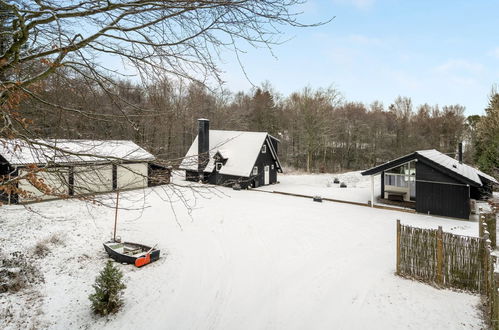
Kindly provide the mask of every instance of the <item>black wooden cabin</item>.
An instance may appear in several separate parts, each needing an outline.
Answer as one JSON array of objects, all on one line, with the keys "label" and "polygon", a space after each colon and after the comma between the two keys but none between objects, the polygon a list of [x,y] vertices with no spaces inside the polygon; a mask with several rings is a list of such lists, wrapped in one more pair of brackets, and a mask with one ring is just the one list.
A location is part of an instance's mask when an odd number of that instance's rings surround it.
[{"label": "black wooden cabin", "polygon": [[462,162],[462,153],[460,152],[459,161],[433,149],[418,151],[367,170],[360,174],[365,175],[381,175],[381,199],[398,200],[408,203],[413,203],[417,212],[465,219],[469,219],[470,211],[470,199],[480,200],[490,197],[492,193],[493,185],[499,183],[496,179]]},{"label": "black wooden cabin", "polygon": [[282,168],[277,154],[279,140],[265,132],[256,132],[209,130],[209,121],[205,119],[198,119],[199,126],[198,135],[193,142],[179,168],[186,171],[186,180],[226,186],[237,186],[243,189],[277,183],[277,172],[282,173]]}]

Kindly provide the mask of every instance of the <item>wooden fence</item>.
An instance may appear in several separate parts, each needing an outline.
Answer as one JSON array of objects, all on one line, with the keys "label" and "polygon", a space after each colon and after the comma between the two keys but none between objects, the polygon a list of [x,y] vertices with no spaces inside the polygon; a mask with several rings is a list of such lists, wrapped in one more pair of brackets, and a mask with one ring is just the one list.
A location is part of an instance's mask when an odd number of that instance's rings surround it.
[{"label": "wooden fence", "polygon": [[481,214],[479,217],[479,231],[483,240],[484,260],[483,258],[485,277],[484,293],[487,303],[487,308],[485,311],[487,318],[492,329],[499,330],[499,274],[495,270],[497,259],[497,257],[491,254],[495,249],[495,243],[493,246],[490,237],[493,235],[495,242],[496,230],[495,232],[496,224],[496,214]]},{"label": "wooden fence", "polygon": [[401,276],[415,279],[441,287],[465,290],[481,294],[486,297],[487,305],[486,315],[492,328],[499,330],[499,273],[495,272],[496,257],[491,253],[495,248],[490,238],[492,233],[495,242],[496,216],[487,214],[479,217],[479,237],[462,236],[443,232],[441,226],[436,229],[425,229],[402,225],[397,219],[397,236],[396,273]]},{"label": "wooden fence", "polygon": [[479,222],[479,236],[483,238],[484,232],[484,228],[483,224],[485,223],[487,226],[489,234],[489,237],[491,241],[492,248],[495,249],[496,245],[496,214],[494,213],[481,213],[479,216],[480,221]]},{"label": "wooden fence", "polygon": [[467,290],[480,293],[484,285],[483,257],[482,238],[463,236],[443,232],[441,227],[437,229],[423,229],[402,225],[397,220],[397,275],[413,278],[439,286]]}]

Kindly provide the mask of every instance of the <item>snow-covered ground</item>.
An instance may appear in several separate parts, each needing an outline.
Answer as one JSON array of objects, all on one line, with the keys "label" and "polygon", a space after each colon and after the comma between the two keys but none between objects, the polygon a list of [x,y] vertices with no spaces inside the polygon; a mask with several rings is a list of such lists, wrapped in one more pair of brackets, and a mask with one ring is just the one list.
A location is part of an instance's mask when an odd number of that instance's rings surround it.
[{"label": "snow-covered ground", "polygon": [[[483,327],[478,308],[480,296],[439,289],[395,276],[395,220],[400,219],[402,223],[435,228],[441,224],[446,231],[462,234],[477,235],[477,223],[330,202],[316,203],[306,199],[253,191],[239,191],[223,188],[211,191],[198,190],[195,197],[192,190],[180,187],[165,192],[160,186],[143,192],[126,192],[120,202],[118,233],[123,239],[148,244],[158,243],[163,255],[159,261],[140,269],[127,265],[117,265],[125,273],[126,286],[124,310],[106,319],[94,317],[90,311],[89,295],[95,278],[108,259],[101,244],[111,236],[113,224],[114,209],[76,201],[54,201],[30,205],[32,212],[21,206],[0,207],[0,247],[3,253],[19,250],[30,251],[37,242],[58,233],[64,245],[50,244],[51,253],[37,261],[46,281],[34,287],[35,291],[16,294],[0,294],[0,317],[10,313],[2,328],[103,329],[418,329],[479,329]],[[326,175],[294,177],[280,176],[282,188],[294,182],[314,190]]]},{"label": "snow-covered ground", "polygon": [[[341,174],[292,174],[278,175],[279,184],[260,187],[257,189],[268,191],[276,191],[300,194],[312,196],[319,196],[327,198],[364,203],[367,203],[371,198],[371,182],[369,176],[362,176],[359,170],[355,172],[349,172]],[[380,177],[378,174],[374,179],[375,196],[379,196],[380,192]],[[340,188],[341,181],[347,184],[347,188]],[[335,177],[339,179],[340,183],[334,184]]]}]

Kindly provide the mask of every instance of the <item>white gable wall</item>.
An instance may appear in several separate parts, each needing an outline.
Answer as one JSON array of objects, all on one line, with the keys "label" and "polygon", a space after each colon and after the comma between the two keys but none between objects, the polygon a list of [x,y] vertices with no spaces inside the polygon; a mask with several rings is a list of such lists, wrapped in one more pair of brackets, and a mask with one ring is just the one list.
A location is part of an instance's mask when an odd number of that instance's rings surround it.
[{"label": "white gable wall", "polygon": [[147,187],[148,183],[148,163],[138,163],[136,164],[125,164],[117,166],[117,189],[135,189],[140,188]]},{"label": "white gable wall", "polygon": [[83,166],[74,166],[74,194],[78,195],[112,191],[112,183],[113,179],[112,170],[112,165],[109,164],[105,165]]}]

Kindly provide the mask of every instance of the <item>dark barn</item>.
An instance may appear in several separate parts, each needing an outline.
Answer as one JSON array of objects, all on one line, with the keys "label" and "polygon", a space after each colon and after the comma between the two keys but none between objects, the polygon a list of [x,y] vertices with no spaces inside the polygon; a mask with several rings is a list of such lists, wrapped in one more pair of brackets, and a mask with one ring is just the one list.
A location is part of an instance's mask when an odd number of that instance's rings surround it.
[{"label": "dark barn", "polygon": [[209,121],[205,119],[198,119],[199,126],[198,135],[193,142],[179,168],[186,171],[186,180],[228,186],[237,186],[243,189],[277,183],[277,172],[282,173],[282,168],[277,155],[279,140],[265,132],[256,132],[209,130]]},{"label": "dark barn", "polygon": [[496,179],[462,162],[462,152],[459,153],[459,160],[450,157],[434,149],[418,151],[367,170],[360,174],[365,175],[381,175],[381,200],[399,201],[407,205],[413,205],[417,212],[465,219],[469,219],[470,213],[470,199],[484,199],[491,196],[493,185],[498,183]]}]

